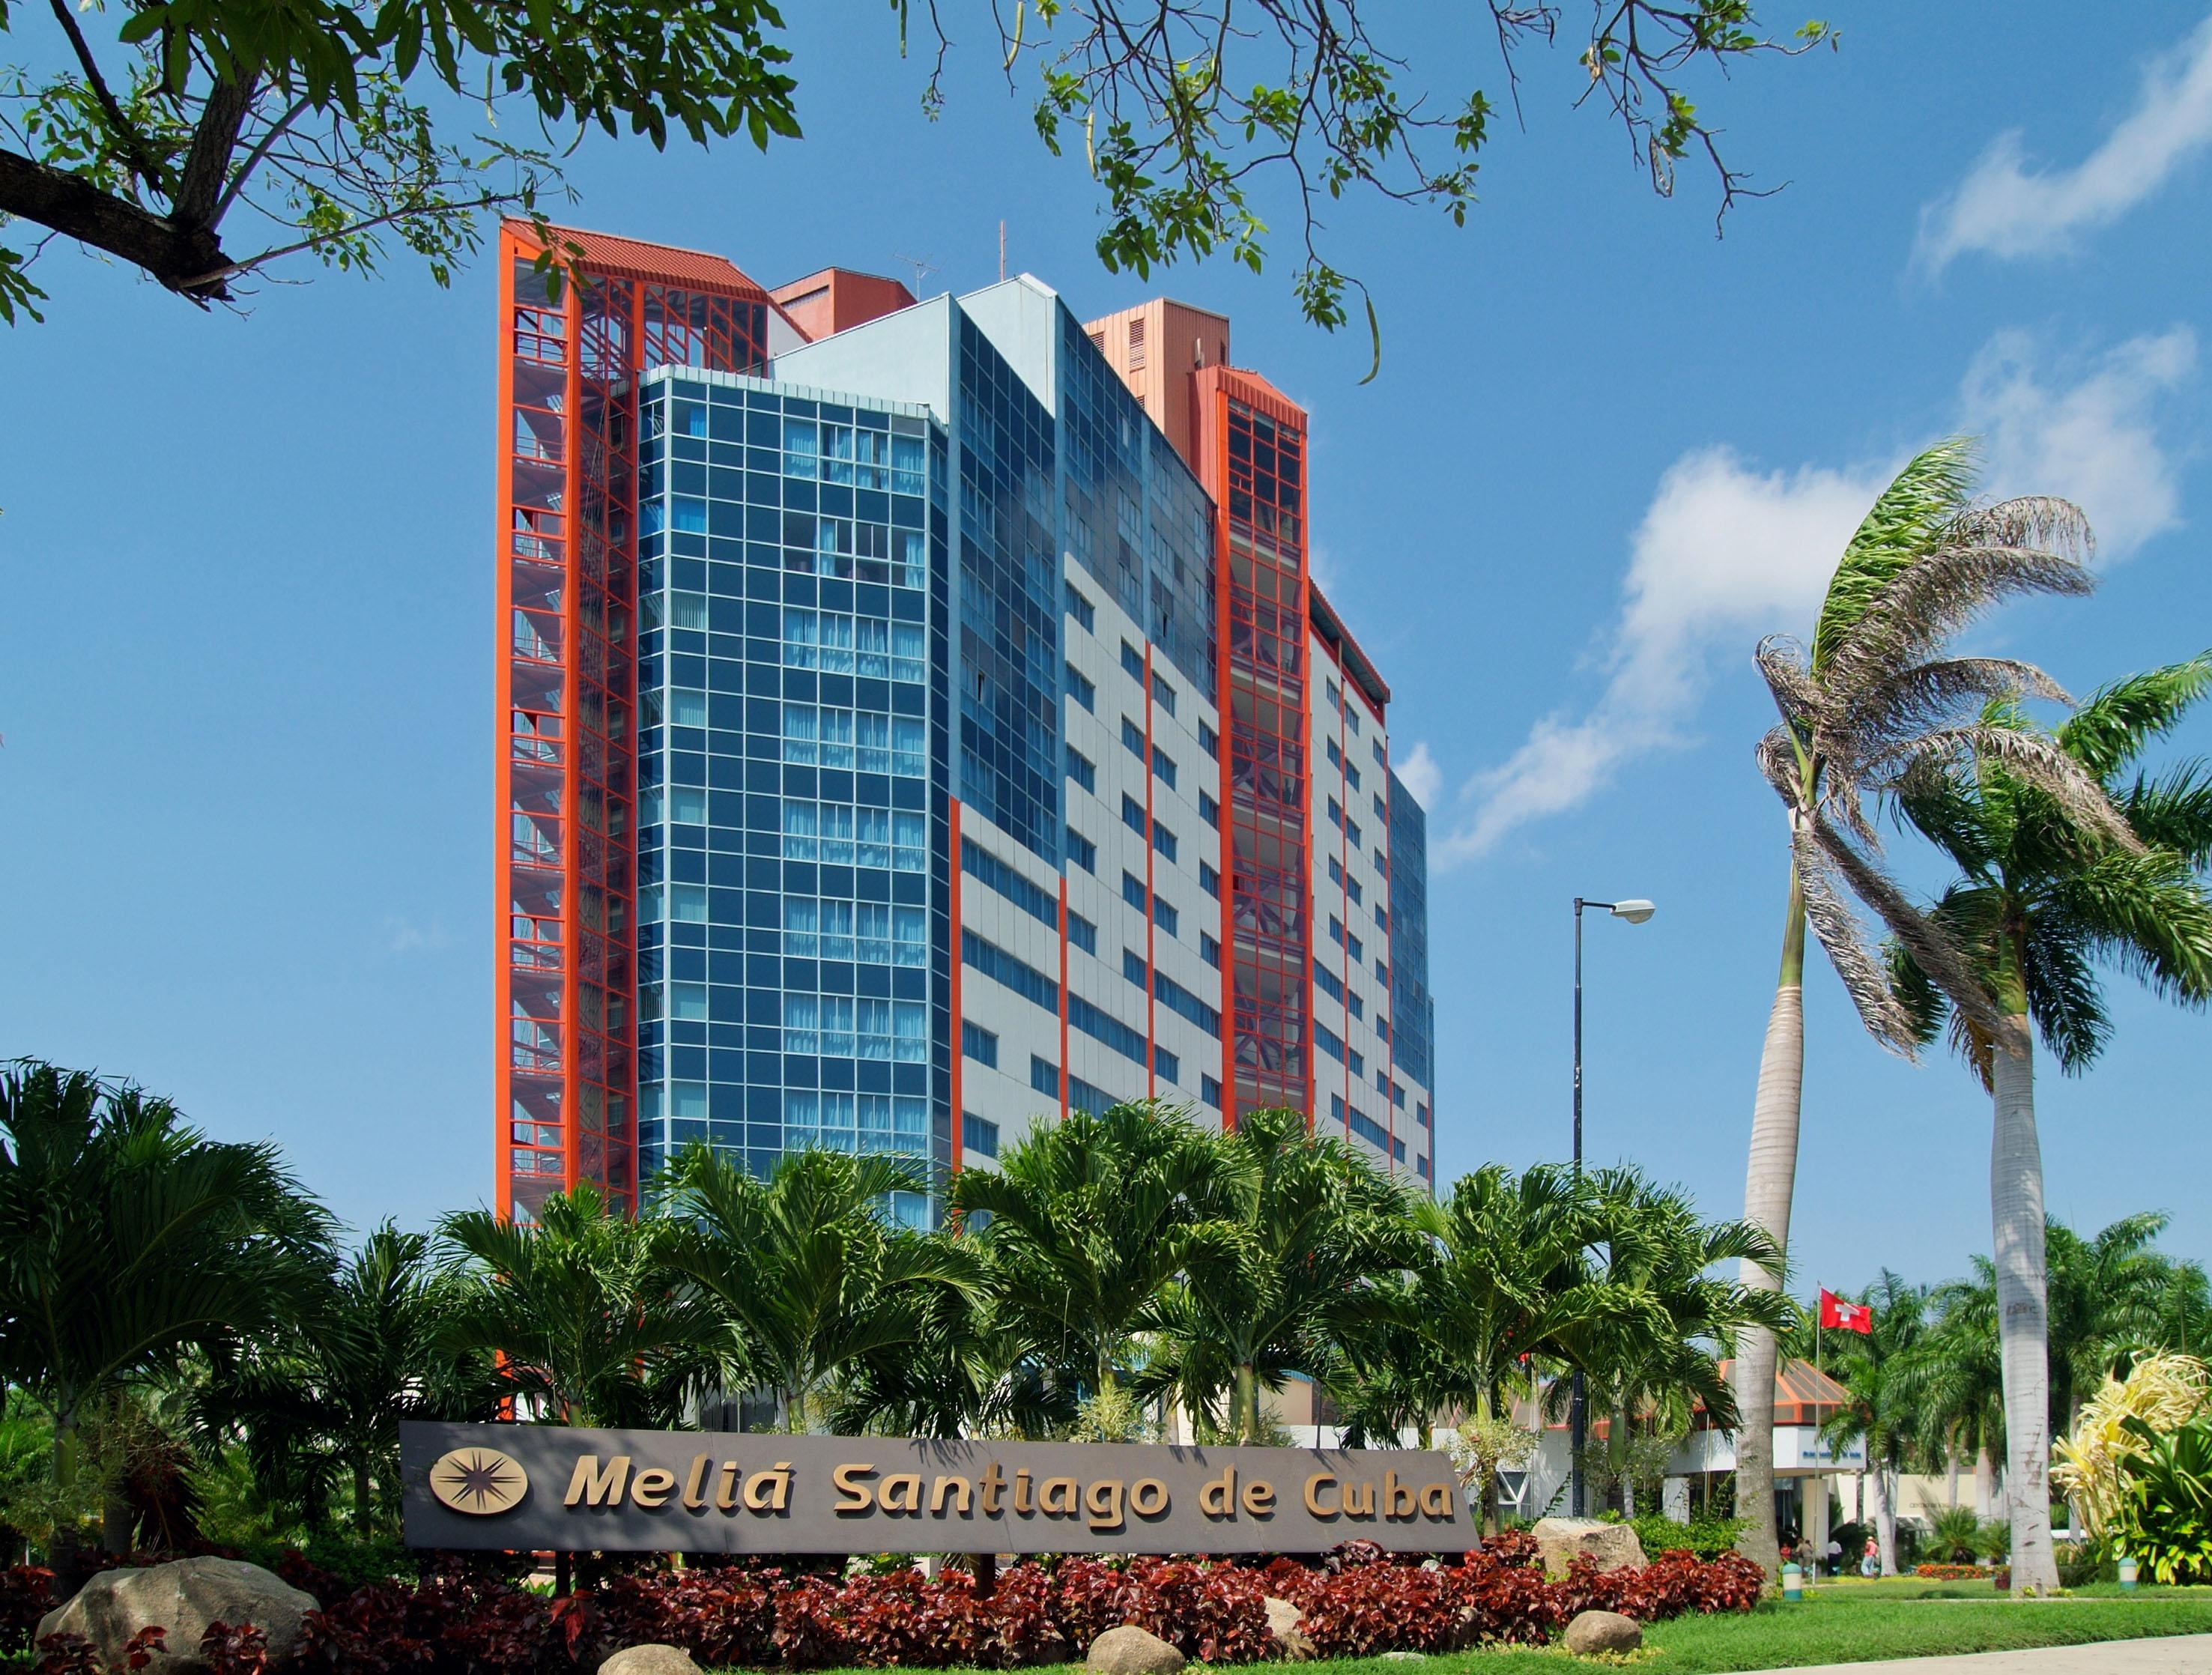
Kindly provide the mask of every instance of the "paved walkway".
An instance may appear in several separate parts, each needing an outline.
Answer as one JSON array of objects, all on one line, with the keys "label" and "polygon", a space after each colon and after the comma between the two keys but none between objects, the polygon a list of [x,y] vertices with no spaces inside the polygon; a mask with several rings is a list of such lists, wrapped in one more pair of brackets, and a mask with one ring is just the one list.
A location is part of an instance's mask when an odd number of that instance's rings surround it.
[{"label": "paved walkway", "polygon": [[[1819,1666],[1825,1675],[1870,1675],[1876,1671],[1887,1675],[2212,1675],[2212,1635],[2197,1635],[2066,1647]],[[1760,1675],[1790,1675],[1790,1672],[1771,1671]]]}]

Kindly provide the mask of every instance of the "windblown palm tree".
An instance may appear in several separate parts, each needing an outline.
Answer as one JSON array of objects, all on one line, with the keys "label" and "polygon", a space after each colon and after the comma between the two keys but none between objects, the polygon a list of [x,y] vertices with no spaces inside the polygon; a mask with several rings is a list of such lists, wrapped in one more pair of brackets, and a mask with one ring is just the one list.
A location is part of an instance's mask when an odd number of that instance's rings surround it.
[{"label": "windblown palm tree", "polygon": [[791,1429],[803,1431],[820,1420],[817,1405],[842,1368],[881,1352],[915,1348],[939,1321],[933,1312],[933,1293],[939,1289],[973,1293],[979,1281],[978,1264],[954,1241],[892,1226],[881,1207],[890,1193],[927,1192],[927,1172],[905,1157],[808,1150],[784,1156],[765,1181],[750,1174],[738,1159],[695,1144],[678,1155],[664,1177],[664,1205],[671,1219],[662,1255],[696,1285],[745,1349],[751,1376],[777,1391]]},{"label": "windblown palm tree", "polygon": [[[1885,873],[1865,804],[1931,767],[1980,753],[2003,757],[2016,774],[2094,819],[2104,799],[2075,762],[2045,739],[1985,724],[1976,712],[1991,697],[2064,695],[2040,670],[2014,660],[1945,656],[1946,642],[1984,610],[2028,592],[2083,595],[2093,583],[2077,555],[2090,544],[2087,527],[2071,504],[2042,498],[1976,504],[1972,443],[1952,439],[1915,457],[1878,498],[1845,549],[1830,583],[1808,649],[1778,637],[1760,643],[1757,658],[1783,718],[1758,749],[1760,768],[1784,802],[1790,824],[1790,874],[1778,984],[1762,1050],[1747,1177],[1745,1218],[1765,1230],[1786,1260],[1802,1103],[1803,1059],[1802,976],[1808,923],[1876,1040],[1911,1057],[1919,1039],[1848,906],[1856,895],[1946,989],[1974,993],[1962,962]],[[1737,1361],[1739,1502],[1749,1519],[1743,1549],[1772,1572],[1779,1567],[1771,1480],[1775,1336],[1755,1326],[1746,1331]],[[1746,1283],[1780,1289],[1782,1265],[1746,1263]]]},{"label": "windblown palm tree", "polygon": [[1376,1326],[1383,1301],[1375,1282],[1417,1265],[1422,1253],[1405,1188],[1385,1178],[1337,1136],[1310,1134],[1300,1112],[1274,1108],[1248,1113],[1218,1144],[1227,1158],[1233,1213],[1194,1228],[1187,1241],[1184,1277],[1164,1290],[1149,1317],[1156,1352],[1135,1387],[1140,1393],[1173,1393],[1194,1417],[1231,1441],[1257,1441],[1266,1435],[1261,1389],[1279,1389],[1294,1371],[1322,1381]]},{"label": "windblown palm tree", "polygon": [[[2079,1073],[2101,1053],[2112,1032],[2096,968],[2112,964],[2136,975],[2166,998],[2200,1007],[2212,998],[2212,900],[2203,872],[2212,858],[2212,783],[2202,764],[2189,763],[2159,779],[2130,774],[2148,748],[2212,687],[2212,654],[2124,680],[2094,695],[2051,735],[2037,729],[2008,700],[1988,707],[1963,757],[1954,762],[1923,762],[1900,786],[1900,811],[1961,870],[1929,915],[1936,937],[1898,953],[1898,992],[1922,1040],[1933,1040],[1948,1018],[1952,1041],[1993,1095],[1992,1199],[1996,1300],[2005,1379],[2014,1587],[2042,1589],[2057,1586],[2047,1502],[2052,1361],[2041,1158],[2034,1113],[2033,1042],[2038,1034],[2066,1072]],[[2051,755],[2075,768],[2074,784],[2021,766]]]},{"label": "windblown palm tree", "polygon": [[[78,1483],[82,1423],[130,1387],[173,1372],[190,1356],[218,1352],[313,1311],[337,1260],[331,1220],[282,1166],[273,1145],[216,1143],[185,1125],[170,1101],[27,1059],[0,1071],[0,1375],[52,1416],[54,1481],[65,1495]],[[74,1528],[56,1529],[55,1569],[72,1574],[76,1562]]]}]

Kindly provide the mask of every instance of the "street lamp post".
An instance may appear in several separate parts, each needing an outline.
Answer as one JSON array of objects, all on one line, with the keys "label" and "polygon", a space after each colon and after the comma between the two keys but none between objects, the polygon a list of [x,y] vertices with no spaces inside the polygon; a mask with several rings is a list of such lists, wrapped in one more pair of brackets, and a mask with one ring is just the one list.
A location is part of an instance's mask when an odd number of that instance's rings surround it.
[{"label": "street lamp post", "polygon": [[[1649,900],[1633,899],[1617,902],[1596,901],[1577,897],[1573,901],[1574,919],[1572,1163],[1577,1179],[1582,1174],[1583,1141],[1583,918],[1584,907],[1601,907],[1630,924],[1643,924],[1654,915],[1656,906]],[[1578,1519],[1586,1515],[1585,1453],[1587,1435],[1587,1407],[1584,1375],[1579,1368],[1573,1373],[1571,1398],[1571,1514]]]}]

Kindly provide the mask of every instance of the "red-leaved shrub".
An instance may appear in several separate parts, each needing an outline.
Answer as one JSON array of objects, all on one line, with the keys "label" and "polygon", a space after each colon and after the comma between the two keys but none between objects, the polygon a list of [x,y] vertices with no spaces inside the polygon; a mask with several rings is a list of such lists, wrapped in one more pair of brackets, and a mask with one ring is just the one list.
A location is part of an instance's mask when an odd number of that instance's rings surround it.
[{"label": "red-leaved shrub", "polygon": [[217,1620],[210,1622],[201,1639],[200,1654],[212,1675],[264,1675],[268,1662],[266,1632],[247,1622],[233,1627]]},{"label": "red-leaved shrub", "polygon": [[0,1653],[15,1654],[31,1650],[40,1621],[53,1608],[52,1570],[42,1567],[22,1565],[0,1570]]}]

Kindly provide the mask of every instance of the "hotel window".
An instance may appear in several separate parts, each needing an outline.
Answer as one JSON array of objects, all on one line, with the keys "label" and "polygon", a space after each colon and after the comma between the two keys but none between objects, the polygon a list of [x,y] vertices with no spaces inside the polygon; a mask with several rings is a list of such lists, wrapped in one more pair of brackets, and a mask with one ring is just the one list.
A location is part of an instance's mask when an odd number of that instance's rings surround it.
[{"label": "hotel window", "polygon": [[1200,742],[1202,749],[1209,756],[1218,760],[1218,735],[1212,726],[1201,720],[1198,726]]},{"label": "hotel window", "polygon": [[1220,880],[1218,871],[1205,861],[1200,861],[1199,869],[1201,888],[1210,895],[1218,898],[1220,891]]},{"label": "hotel window", "polygon": [[1157,673],[1152,677],[1152,689],[1155,699],[1170,716],[1176,714],[1176,695],[1174,688]]},{"label": "hotel window", "polygon": [[1066,586],[1066,607],[1069,614],[1087,631],[1095,631],[1095,612],[1091,602],[1071,583]]},{"label": "hotel window", "polygon": [[963,1112],[963,1142],[964,1149],[994,1159],[999,1155],[1000,1131],[998,1124],[967,1112]]},{"label": "hotel window", "polygon": [[1121,643],[1121,660],[1126,672],[1142,684],[1145,677],[1145,662],[1142,655],[1129,641],[1124,640]]},{"label": "hotel window", "polygon": [[1066,748],[1066,763],[1067,777],[1088,792],[1095,792],[1096,786],[1095,764],[1071,744]]},{"label": "hotel window", "polygon": [[1177,859],[1177,837],[1165,824],[1154,821],[1152,839],[1154,848],[1171,863]]},{"label": "hotel window", "polygon": [[1219,969],[1221,950],[1219,942],[1210,934],[1201,932],[1200,939],[1201,957],[1208,965]]},{"label": "hotel window", "polygon": [[1097,846],[1070,825],[1064,828],[1071,860],[1085,871],[1096,873]]},{"label": "hotel window", "polygon": [[1179,917],[1177,910],[1169,903],[1155,895],[1153,901],[1153,919],[1158,928],[1171,937],[1179,936]]},{"label": "hotel window", "polygon": [[1168,787],[1174,789],[1176,786],[1177,766],[1174,760],[1155,746],[1152,753],[1152,765],[1153,770]]},{"label": "hotel window", "polygon": [[1126,793],[1121,798],[1121,816],[1126,826],[1140,835],[1145,831],[1145,811],[1142,805]]},{"label": "hotel window", "polygon": [[1126,871],[1122,875],[1122,894],[1125,902],[1141,912],[1146,909],[1146,892],[1144,882]]},{"label": "hotel window", "polygon": [[1209,826],[1218,828],[1219,822],[1219,806],[1218,801],[1202,790],[1198,796],[1199,808],[1201,817]]},{"label": "hotel window", "polygon": [[1123,747],[1141,762],[1146,757],[1144,730],[1128,718],[1125,717],[1121,720],[1121,737]]},{"label": "hotel window", "polygon": [[1330,764],[1340,768],[1343,768],[1343,757],[1340,748],[1335,740],[1331,739],[1327,742],[1326,753]]},{"label": "hotel window", "polygon": [[1079,706],[1088,712],[1095,710],[1095,685],[1069,662],[1065,665],[1070,695]]},{"label": "hotel window", "polygon": [[1210,1076],[1201,1074],[1201,1098],[1203,1102],[1216,1109],[1222,1108],[1222,1086],[1218,1080]]},{"label": "hotel window", "polygon": [[1087,953],[1096,954],[1096,925],[1086,918],[1071,911],[1067,914],[1067,940]]},{"label": "hotel window", "polygon": [[993,1068],[997,1067],[999,1041],[996,1035],[972,1022],[963,1022],[963,1050],[964,1055]]}]

